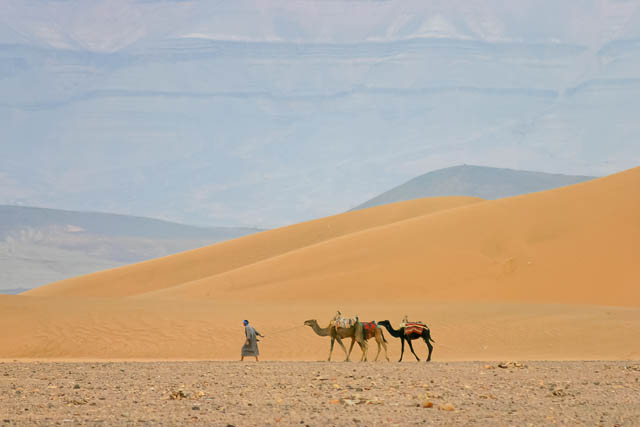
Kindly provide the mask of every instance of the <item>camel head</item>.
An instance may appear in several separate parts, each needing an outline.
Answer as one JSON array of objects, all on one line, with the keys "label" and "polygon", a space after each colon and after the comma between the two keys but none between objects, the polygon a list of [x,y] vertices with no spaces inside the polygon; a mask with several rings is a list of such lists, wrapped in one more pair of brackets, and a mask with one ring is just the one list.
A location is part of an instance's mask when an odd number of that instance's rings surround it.
[{"label": "camel head", "polygon": [[379,325],[383,325],[384,327],[385,325],[390,327],[391,325],[389,320],[383,320],[381,321],[377,321],[378,326]]},{"label": "camel head", "polygon": [[305,326],[309,326],[313,327],[314,324],[317,325],[317,320],[313,319],[309,319],[311,320],[305,320],[304,323]]}]

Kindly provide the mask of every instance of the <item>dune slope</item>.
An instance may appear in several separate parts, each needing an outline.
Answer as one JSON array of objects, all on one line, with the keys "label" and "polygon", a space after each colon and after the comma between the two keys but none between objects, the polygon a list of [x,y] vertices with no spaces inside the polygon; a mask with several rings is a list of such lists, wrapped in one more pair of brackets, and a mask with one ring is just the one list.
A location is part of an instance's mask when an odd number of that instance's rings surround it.
[{"label": "dune slope", "polygon": [[268,300],[337,300],[341,301],[438,299],[455,300],[483,300],[640,306],[640,167],[610,177],[559,189],[523,196],[474,204],[378,226],[327,240],[249,265],[168,289],[155,294],[170,297],[199,297]]},{"label": "dune slope", "polygon": [[170,287],[245,266],[253,263],[340,236],[413,217],[427,215],[432,213],[482,201],[482,199],[470,197],[441,197],[411,201],[373,208],[359,212],[352,212],[267,231],[202,248],[153,260],[65,280],[40,287],[24,293],[33,296],[102,296],[111,297],[136,295]]}]

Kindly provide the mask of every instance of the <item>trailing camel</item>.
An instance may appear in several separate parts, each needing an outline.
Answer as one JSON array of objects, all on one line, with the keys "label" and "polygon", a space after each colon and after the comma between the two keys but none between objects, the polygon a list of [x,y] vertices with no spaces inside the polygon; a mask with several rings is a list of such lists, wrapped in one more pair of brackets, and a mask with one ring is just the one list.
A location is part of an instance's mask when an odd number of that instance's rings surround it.
[{"label": "trailing camel", "polygon": [[387,342],[384,337],[382,328],[374,321],[366,323],[363,323],[364,329],[364,337],[366,341],[374,337],[378,347],[378,351],[376,355],[375,361],[377,361],[382,347],[384,348],[386,361],[390,361],[389,360],[387,348]]},{"label": "trailing camel", "polygon": [[430,362],[433,349],[431,342],[435,342],[431,337],[430,331],[426,324],[414,323],[411,324],[411,331],[407,330],[406,334],[404,325],[397,330],[393,328],[388,320],[378,322],[378,325],[384,326],[393,337],[401,339],[401,355],[399,361],[400,363],[402,361],[404,352],[404,342],[407,341],[411,351],[419,362],[420,360],[416,354],[412,346],[412,340],[422,338],[425,342],[429,351],[426,362]]},{"label": "trailing camel", "polygon": [[[366,339],[364,337],[364,328],[361,322],[356,322],[351,326],[346,328],[337,326],[333,320],[326,328],[319,327],[317,320],[312,319],[304,321],[304,325],[310,326],[317,335],[322,336],[331,336],[331,342],[328,361],[331,361],[332,352],[334,347],[334,342],[337,340],[345,353],[346,357],[346,361],[350,361],[350,354],[356,341],[357,341],[362,351],[361,361],[367,361],[367,350],[368,348]],[[343,338],[351,338],[352,340],[349,352],[348,353],[342,341]]]}]

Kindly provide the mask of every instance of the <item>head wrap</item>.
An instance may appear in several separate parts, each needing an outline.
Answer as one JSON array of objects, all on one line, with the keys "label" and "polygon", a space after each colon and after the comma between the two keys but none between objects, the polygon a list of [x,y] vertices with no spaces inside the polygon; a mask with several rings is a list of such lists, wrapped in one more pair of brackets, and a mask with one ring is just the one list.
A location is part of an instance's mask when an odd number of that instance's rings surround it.
[{"label": "head wrap", "polygon": [[245,326],[249,324],[249,321],[247,320],[243,320],[243,323]]}]

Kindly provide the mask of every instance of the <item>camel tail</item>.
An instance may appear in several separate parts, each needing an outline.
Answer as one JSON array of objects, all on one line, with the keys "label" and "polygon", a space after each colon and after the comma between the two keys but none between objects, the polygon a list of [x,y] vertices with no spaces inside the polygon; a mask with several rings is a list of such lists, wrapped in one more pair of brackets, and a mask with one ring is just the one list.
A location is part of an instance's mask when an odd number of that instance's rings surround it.
[{"label": "camel tail", "polygon": [[427,333],[428,337],[427,335],[428,340],[434,343],[435,343],[435,340],[432,339],[430,330],[429,329]]},{"label": "camel tail", "polygon": [[382,328],[380,329],[381,333],[381,336],[384,342],[386,343],[388,342],[385,337]]}]

